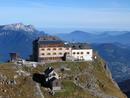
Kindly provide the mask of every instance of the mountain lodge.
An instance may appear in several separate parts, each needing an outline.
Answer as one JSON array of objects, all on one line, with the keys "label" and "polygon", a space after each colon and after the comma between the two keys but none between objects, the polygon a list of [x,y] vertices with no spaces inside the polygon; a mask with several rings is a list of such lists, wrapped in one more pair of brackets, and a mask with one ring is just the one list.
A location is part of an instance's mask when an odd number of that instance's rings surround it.
[{"label": "mountain lodge", "polygon": [[88,44],[84,43],[65,43],[60,39],[56,37],[50,36],[43,36],[45,37],[40,37],[37,39],[33,41],[33,57],[34,61],[43,62],[48,62],[53,61],[51,62],[58,61],[64,61],[69,60],[73,61],[77,60],[92,61],[93,55],[93,49],[90,48]]}]

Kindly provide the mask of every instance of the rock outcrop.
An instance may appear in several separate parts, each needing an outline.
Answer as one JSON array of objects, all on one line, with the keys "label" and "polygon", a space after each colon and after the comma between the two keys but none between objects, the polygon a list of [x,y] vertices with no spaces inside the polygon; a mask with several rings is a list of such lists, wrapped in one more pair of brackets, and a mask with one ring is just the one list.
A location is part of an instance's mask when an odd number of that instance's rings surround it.
[{"label": "rock outcrop", "polygon": [[[94,60],[90,62],[86,62],[80,61],[82,62],[60,62],[50,63],[42,65],[37,66],[36,68],[23,66],[24,67],[16,67],[16,65],[12,64],[0,64],[0,97],[3,98],[127,98],[122,92],[118,86],[113,80],[111,76],[111,74],[105,62],[98,56],[96,56],[98,57]],[[60,75],[61,79],[61,91],[56,92],[53,96],[48,92],[50,92],[49,88],[46,88],[34,81],[33,81],[32,77],[34,73],[37,73],[42,74],[45,69],[49,67],[49,66],[54,68],[56,72]],[[70,70],[65,70],[65,69],[69,69]],[[42,78],[39,79],[42,81]]]}]

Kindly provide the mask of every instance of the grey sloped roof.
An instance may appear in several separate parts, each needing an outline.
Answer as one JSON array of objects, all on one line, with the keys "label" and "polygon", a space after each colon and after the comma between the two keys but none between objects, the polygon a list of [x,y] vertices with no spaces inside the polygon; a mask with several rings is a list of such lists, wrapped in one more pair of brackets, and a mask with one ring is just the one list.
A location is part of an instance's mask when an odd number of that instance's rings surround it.
[{"label": "grey sloped roof", "polygon": [[43,72],[47,75],[49,75],[54,69],[51,67],[49,67]]},{"label": "grey sloped roof", "polygon": [[70,43],[66,44],[66,47],[72,47],[72,49],[91,49],[90,45],[86,43]]},{"label": "grey sloped roof", "polygon": [[39,41],[43,41],[50,40],[59,40],[61,39],[55,36],[44,35],[44,36],[39,37]]},{"label": "grey sloped roof", "polygon": [[44,37],[40,37],[38,40],[38,43],[41,44],[64,44],[64,42],[57,37],[51,36],[42,36]]},{"label": "grey sloped roof", "polygon": [[42,44],[64,44],[64,42],[60,40],[46,40],[44,41],[40,41],[37,43]]}]

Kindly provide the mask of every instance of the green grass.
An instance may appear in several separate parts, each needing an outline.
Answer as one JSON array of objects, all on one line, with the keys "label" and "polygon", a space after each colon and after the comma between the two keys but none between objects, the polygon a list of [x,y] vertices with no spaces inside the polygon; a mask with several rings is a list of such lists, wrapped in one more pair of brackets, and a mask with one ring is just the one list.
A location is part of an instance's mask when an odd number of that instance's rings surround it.
[{"label": "green grass", "polygon": [[[16,79],[15,80],[17,84],[15,85],[10,85],[6,84],[6,83],[5,81],[3,85],[0,84],[0,95],[3,96],[9,96],[9,98],[36,98],[36,96],[34,96],[35,91],[34,93],[34,91],[35,83],[33,82],[31,77],[28,77],[20,76]],[[16,73],[17,69],[13,63],[3,63],[1,64],[0,65],[0,73],[1,75],[5,75],[6,76],[8,81],[10,80],[14,80],[14,76],[18,74]],[[3,90],[6,90],[6,92],[3,92]]]},{"label": "green grass", "polygon": [[[59,69],[58,73],[61,77],[61,84],[62,90],[59,92],[55,92],[57,93],[53,96],[48,93],[48,91],[46,91],[44,87],[41,87],[43,94],[45,97],[46,98],[98,98],[93,96],[92,96],[89,91],[83,89],[75,85],[73,81],[75,76],[81,73],[81,74],[79,77],[79,82],[83,84],[87,82],[91,77],[91,76],[83,74],[82,73],[87,72],[91,73],[92,76],[93,74],[95,78],[96,76],[96,82],[95,82],[104,93],[111,95],[116,96],[120,98],[124,98],[124,96],[120,90],[115,87],[111,80],[106,74],[107,73],[104,67],[105,63],[99,56],[98,59],[92,62],[61,62],[51,63],[43,65],[40,65],[35,68],[23,67],[22,70],[26,71],[32,74],[32,75],[35,73],[42,73],[46,68],[51,66],[52,67],[56,69]],[[6,92],[13,98],[37,98],[35,95],[35,82],[33,81],[31,76],[27,77],[21,76],[20,77],[16,79],[17,83],[17,85],[13,86],[3,85],[5,86],[0,85],[0,89],[1,88],[9,90]],[[9,79],[11,79],[17,74],[16,71],[18,70],[13,63],[3,63],[5,64],[0,64],[0,72],[1,74],[5,74]],[[65,72],[60,71],[60,69],[63,65],[64,66],[70,69],[72,70],[70,71],[63,71]],[[0,91],[0,95],[4,95],[5,94]],[[20,93],[20,96],[18,96],[18,93]],[[14,94],[17,94],[17,96],[14,96]],[[64,77],[66,78],[63,78]]]},{"label": "green grass", "polygon": [[[73,98],[72,96],[76,96],[74,98],[95,98],[95,97],[90,95],[88,91],[84,92],[82,89],[75,86],[72,81],[73,80],[75,75],[82,72],[88,71],[92,73],[97,79],[97,82],[96,82],[99,86],[100,89],[105,93],[110,95],[119,97],[120,98],[124,98],[124,96],[120,90],[115,87],[111,80],[106,74],[107,73],[104,67],[105,63],[101,58],[98,58],[98,59],[92,62],[58,62],[54,63],[46,64],[42,66],[38,66],[38,67],[32,70],[32,72],[43,72],[43,70],[50,66],[54,68],[59,68],[65,65],[67,67],[71,69],[71,71],[60,72],[59,75],[60,73],[63,77],[64,75],[65,74],[70,75],[65,79],[67,80],[63,81],[62,86],[65,91],[63,92],[55,93],[57,94],[53,97],[56,98]],[[88,76],[88,78],[84,75],[81,75],[80,78],[80,82],[82,83],[86,83],[87,79],[90,78],[92,78]],[[47,96],[50,96],[48,95],[47,95],[46,98],[52,98]],[[84,97],[78,95],[82,94]],[[67,97],[68,96],[70,97]],[[77,96],[79,97],[76,97]],[[87,97],[88,96],[90,97]]]},{"label": "green grass", "polygon": [[45,98],[98,98],[96,97],[95,97],[89,94],[89,92],[85,91],[82,89],[76,86],[73,82],[74,81],[68,80],[63,80],[62,84],[63,88],[61,92],[56,92],[54,96],[49,95],[48,93],[47,95],[47,92],[43,90],[43,91],[45,94]]}]

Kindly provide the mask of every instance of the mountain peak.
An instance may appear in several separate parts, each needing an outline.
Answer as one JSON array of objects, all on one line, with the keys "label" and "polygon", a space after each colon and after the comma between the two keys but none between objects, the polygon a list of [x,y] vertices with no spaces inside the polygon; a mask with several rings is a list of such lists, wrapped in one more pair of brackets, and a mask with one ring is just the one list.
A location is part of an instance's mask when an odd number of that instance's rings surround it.
[{"label": "mountain peak", "polygon": [[70,33],[88,33],[83,31],[78,30],[76,30]]},{"label": "mountain peak", "polygon": [[25,25],[22,23],[17,23],[13,24],[5,25],[1,26],[2,30],[6,30],[19,31],[20,30],[28,32],[33,32],[37,31],[33,25]]}]

